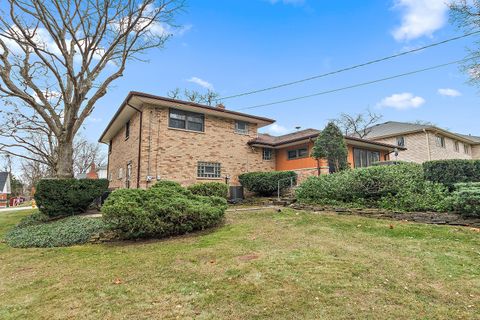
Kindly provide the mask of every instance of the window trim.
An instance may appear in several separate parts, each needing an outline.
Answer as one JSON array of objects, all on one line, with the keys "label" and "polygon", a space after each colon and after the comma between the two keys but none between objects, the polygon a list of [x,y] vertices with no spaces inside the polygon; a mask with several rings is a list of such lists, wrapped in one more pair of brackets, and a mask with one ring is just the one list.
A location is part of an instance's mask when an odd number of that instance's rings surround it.
[{"label": "window trim", "polygon": [[[221,163],[219,162],[199,161],[197,163],[197,179],[222,179],[222,175],[221,170],[222,170]],[[204,168],[208,166],[212,166],[213,168],[213,173],[206,173]],[[204,166],[203,171],[204,171],[202,176],[201,172],[201,166]]]},{"label": "window trim", "polygon": [[464,150],[464,154],[470,155],[470,145],[466,143],[463,143]]},{"label": "window trim", "polygon": [[[308,158],[309,154],[309,151],[308,146],[303,146],[305,147],[299,147],[291,149],[288,149],[286,150],[287,154],[287,160],[295,160],[299,159]],[[300,150],[306,150],[306,154],[302,156],[300,156]],[[295,157],[290,157],[290,152],[292,152],[293,150],[296,154]]]},{"label": "window trim", "polygon": [[125,124],[125,140],[129,139],[130,133],[130,131],[131,123],[129,119]]},{"label": "window trim", "polygon": [[[355,148],[354,146],[352,154],[353,158],[353,168],[362,168],[372,166],[374,162],[368,163],[370,160],[370,158],[368,156],[369,153],[377,153],[378,155],[378,161],[376,162],[381,162],[381,153],[379,150],[375,150],[362,148]],[[358,166],[357,165],[357,158],[355,154],[356,149],[357,150],[361,151],[365,151],[367,152],[366,156],[367,162],[367,165],[363,166],[364,165]]]},{"label": "window trim", "polygon": [[[400,147],[405,147],[406,145],[406,140],[405,136],[397,136],[396,139],[396,145]],[[399,143],[399,139],[402,139],[403,140],[403,144],[401,144]]]},{"label": "window trim", "polygon": [[[234,132],[238,134],[247,135],[248,135],[249,131],[249,123],[245,121],[237,120],[235,120],[235,128]],[[239,123],[245,124],[245,129],[239,129],[238,126]]]},{"label": "window trim", "polygon": [[459,141],[455,140],[454,143],[454,151],[458,153],[460,152]]},{"label": "window trim", "polygon": [[439,134],[435,135],[436,146],[440,148],[446,148],[446,144],[445,137],[441,135],[437,135]]},{"label": "window trim", "polygon": [[[271,148],[262,148],[262,160],[265,161],[272,161],[273,159],[273,153],[275,151]],[[265,154],[266,150],[270,151],[269,152],[269,157],[266,157]]]},{"label": "window trim", "polygon": [[[169,129],[182,130],[192,132],[202,133],[205,132],[205,115],[201,113],[192,112],[174,108],[169,108],[168,121],[168,127]],[[179,120],[185,122],[185,127],[183,128],[176,127],[171,125],[172,116],[171,118],[172,113],[176,113],[185,116],[185,120]],[[188,125],[190,122],[199,124],[198,123],[200,122],[196,122],[190,121],[188,120],[189,116],[200,117],[202,120],[201,125],[202,123],[202,129],[200,130],[188,129]]]}]

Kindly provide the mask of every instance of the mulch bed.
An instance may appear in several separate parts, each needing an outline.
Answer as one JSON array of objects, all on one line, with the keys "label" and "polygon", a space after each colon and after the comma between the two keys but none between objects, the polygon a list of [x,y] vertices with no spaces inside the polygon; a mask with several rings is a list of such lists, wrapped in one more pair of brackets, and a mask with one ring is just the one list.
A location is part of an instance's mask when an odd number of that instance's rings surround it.
[{"label": "mulch bed", "polygon": [[429,224],[461,226],[480,227],[480,218],[466,217],[453,213],[423,212],[395,212],[372,208],[349,208],[326,206],[305,205],[296,203],[289,207],[299,210],[318,211],[324,211],[335,212],[339,214],[350,215],[355,215],[376,218],[394,220],[409,221]]}]

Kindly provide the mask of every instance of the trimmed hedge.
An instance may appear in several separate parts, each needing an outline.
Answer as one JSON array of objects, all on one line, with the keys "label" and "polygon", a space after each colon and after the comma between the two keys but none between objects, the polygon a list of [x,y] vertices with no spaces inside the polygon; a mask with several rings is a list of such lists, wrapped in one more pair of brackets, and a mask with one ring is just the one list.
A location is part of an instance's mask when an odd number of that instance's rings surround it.
[{"label": "trimmed hedge", "polygon": [[109,229],[116,232],[119,236],[125,239],[152,238],[161,238],[205,229],[217,225],[222,221],[227,205],[225,198],[215,197],[208,197],[195,195],[187,189],[182,187],[177,183],[168,181],[161,181],[147,190],[137,189],[122,189],[112,192],[102,207],[103,219]]},{"label": "trimmed hedge", "polygon": [[455,192],[453,193],[453,197],[452,206],[455,211],[462,214],[466,216],[480,217],[480,183],[479,182],[475,183],[461,183],[455,185]]},{"label": "trimmed hedge", "polygon": [[8,233],[5,238],[7,244],[13,247],[23,248],[34,247],[54,247],[69,246],[88,242],[93,236],[101,234],[105,230],[105,226],[102,220],[98,218],[88,218],[76,216],[54,221],[47,223],[39,223],[37,219],[39,217],[35,215],[28,217]]},{"label": "trimmed hedge", "polygon": [[426,179],[433,182],[442,183],[452,188],[454,184],[466,182],[480,182],[480,160],[464,160],[456,159],[454,160],[444,160],[428,161],[423,164]]},{"label": "trimmed hedge", "polygon": [[218,182],[209,182],[205,183],[199,183],[188,186],[188,190],[190,190],[193,194],[203,196],[215,196],[223,198],[227,198],[228,196],[228,188],[227,184]]},{"label": "trimmed hedge", "polygon": [[36,192],[34,197],[39,210],[44,214],[50,217],[55,217],[73,215],[85,212],[95,199],[101,196],[108,188],[108,179],[102,179],[95,180],[87,179],[44,179],[39,182],[36,187]]},{"label": "trimmed hedge", "polygon": [[294,171],[280,171],[276,172],[252,172],[239,175],[239,180],[242,185],[248,190],[260,196],[271,196],[277,193],[278,183],[280,180],[280,187],[281,191],[282,191],[290,187],[290,179],[288,178],[293,178],[293,184],[296,185],[297,175]]},{"label": "trimmed hedge", "polygon": [[399,164],[394,166],[377,166],[352,170],[316,177],[311,177],[299,186],[296,192],[297,199],[301,202],[331,205],[342,205],[346,204],[358,206],[377,207],[394,210],[411,211],[423,211],[428,210],[443,211],[447,205],[445,199],[449,196],[447,188],[440,184],[425,181],[422,166],[417,164]]}]

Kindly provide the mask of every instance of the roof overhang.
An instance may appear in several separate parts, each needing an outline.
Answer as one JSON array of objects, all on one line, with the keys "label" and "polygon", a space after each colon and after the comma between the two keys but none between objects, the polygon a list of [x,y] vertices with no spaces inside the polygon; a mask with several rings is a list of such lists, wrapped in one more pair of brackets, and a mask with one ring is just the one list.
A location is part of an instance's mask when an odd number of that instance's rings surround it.
[{"label": "roof overhang", "polygon": [[[344,137],[347,145],[369,149],[381,150],[386,151],[393,152],[395,149],[400,150],[406,150],[406,148],[379,142],[371,141],[363,139],[351,137]],[[264,143],[252,141],[250,145],[254,147],[263,147],[275,149],[281,149],[299,145],[308,143],[314,141],[318,135],[313,135],[308,137],[277,144]]]},{"label": "roof overhang", "polygon": [[463,142],[474,145],[479,144],[480,144],[480,142],[475,141],[467,138],[461,135],[456,134],[440,128],[432,126],[433,127],[429,127],[421,129],[410,130],[391,134],[385,135],[376,136],[371,138],[369,138],[373,140],[389,138],[412,134],[417,133],[428,131],[432,132],[436,134],[441,134],[447,137]]},{"label": "roof overhang", "polygon": [[221,108],[173,99],[152,95],[140,92],[130,92],[100,137],[99,142],[108,144],[110,141],[133,115],[137,112],[141,112],[145,106],[172,108],[188,111],[201,113],[207,115],[243,121],[256,124],[260,128],[272,124],[276,120],[242,113]]}]

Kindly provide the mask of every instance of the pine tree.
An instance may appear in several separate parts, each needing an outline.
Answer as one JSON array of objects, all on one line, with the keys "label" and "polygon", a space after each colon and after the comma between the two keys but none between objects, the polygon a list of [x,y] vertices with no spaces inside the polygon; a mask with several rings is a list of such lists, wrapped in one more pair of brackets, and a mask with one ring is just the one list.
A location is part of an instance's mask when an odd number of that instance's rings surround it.
[{"label": "pine tree", "polygon": [[331,171],[336,172],[347,169],[348,165],[347,159],[348,151],[344,139],[344,137],[341,131],[333,122],[329,122],[322,132],[319,135],[315,142],[312,152],[312,157],[318,161],[324,159],[328,160]]}]

